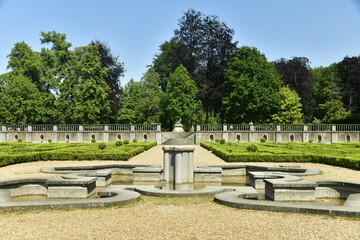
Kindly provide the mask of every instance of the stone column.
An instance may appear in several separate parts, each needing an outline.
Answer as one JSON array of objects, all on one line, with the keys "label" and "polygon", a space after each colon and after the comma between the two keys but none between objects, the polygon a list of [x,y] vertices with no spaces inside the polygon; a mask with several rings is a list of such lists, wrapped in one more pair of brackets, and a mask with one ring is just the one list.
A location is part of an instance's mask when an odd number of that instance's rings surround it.
[{"label": "stone column", "polygon": [[57,134],[58,129],[57,126],[53,126],[52,141],[53,142],[58,142],[58,132]]},{"label": "stone column", "polygon": [[282,140],[281,126],[279,125],[277,125],[276,128],[275,138],[275,142],[281,142]]},{"label": "stone column", "polygon": [[79,126],[78,141],[79,142],[84,142],[83,136],[84,136],[83,130],[84,132],[83,126]]},{"label": "stone column", "polygon": [[132,142],[133,140],[133,138],[134,140],[136,136],[135,135],[135,126],[133,125],[130,126],[130,131],[131,131],[129,135],[131,135],[129,137],[129,141]]},{"label": "stone column", "polygon": [[309,142],[309,138],[308,127],[309,126],[305,125],[303,127],[303,141],[304,143]]},{"label": "stone column", "polygon": [[26,134],[26,142],[32,142],[33,138],[32,140],[32,126],[28,126],[28,131],[27,129],[28,132]]},{"label": "stone column", "polygon": [[336,125],[332,125],[331,139],[331,143],[335,143],[338,142],[338,135],[336,127]]},{"label": "stone column", "polygon": [[1,126],[0,138],[0,142],[6,142],[6,130],[7,132],[6,126]]},{"label": "stone column", "polygon": [[228,142],[228,132],[227,125],[223,125],[223,129],[222,138],[225,139],[226,142]]},{"label": "stone column", "polygon": [[194,175],[194,154],[195,146],[180,146],[163,146],[162,148],[164,152],[163,159],[164,172],[163,177],[164,175],[164,181],[169,184],[193,183],[194,178],[193,173]]},{"label": "stone column", "polygon": [[251,122],[249,123],[250,129],[250,130],[248,138],[249,142],[254,142],[254,137],[253,134],[255,133],[253,133],[255,130],[254,124]]},{"label": "stone column", "polygon": [[157,124],[157,131],[155,135],[156,135],[156,141],[158,145],[162,143],[162,135],[161,128],[161,124]]},{"label": "stone column", "polygon": [[104,126],[103,143],[104,142],[109,142],[109,126],[105,125],[107,126]]}]

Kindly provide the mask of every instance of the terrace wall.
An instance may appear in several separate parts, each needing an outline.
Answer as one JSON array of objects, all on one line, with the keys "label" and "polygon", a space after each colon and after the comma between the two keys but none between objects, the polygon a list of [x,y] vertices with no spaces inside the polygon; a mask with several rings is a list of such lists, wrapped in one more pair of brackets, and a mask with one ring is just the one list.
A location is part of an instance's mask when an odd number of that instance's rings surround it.
[{"label": "terrace wall", "polygon": [[53,142],[90,142],[93,138],[98,142],[114,142],[120,140],[122,141],[127,140],[132,141],[135,139],[139,142],[143,142],[152,141],[161,144],[161,124],[133,125],[121,124],[123,125],[11,125],[1,126],[0,133],[0,142],[15,142],[19,139],[25,142],[29,142],[38,143],[47,142],[50,140]]},{"label": "terrace wall", "polygon": [[211,142],[217,139],[224,139],[228,142],[260,142],[260,138],[265,138],[270,142],[307,142],[312,141],[315,143],[333,143],[360,142],[360,124],[345,124],[329,125],[325,124],[311,125],[282,125],[260,124],[255,124],[252,123],[248,124],[236,124],[214,125],[196,125],[196,144],[203,142]]}]

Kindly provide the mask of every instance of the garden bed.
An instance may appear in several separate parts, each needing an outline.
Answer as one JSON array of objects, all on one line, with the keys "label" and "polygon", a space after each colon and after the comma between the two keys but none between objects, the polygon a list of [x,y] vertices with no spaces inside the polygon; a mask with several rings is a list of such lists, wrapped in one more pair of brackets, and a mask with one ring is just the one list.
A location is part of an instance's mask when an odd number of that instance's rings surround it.
[{"label": "garden bed", "polygon": [[[356,143],[332,144],[297,143],[223,143],[223,144],[211,142],[202,142],[201,146],[213,152],[215,155],[228,162],[304,162],[319,163],[349,168],[351,169],[360,170],[360,144]],[[253,146],[253,145],[257,147],[257,151],[253,152],[247,150],[248,146]]]},{"label": "garden bed", "polygon": [[46,160],[127,160],[132,157],[153,147],[156,146],[156,142],[145,142],[122,144],[121,146],[117,146],[114,142],[110,143],[23,143],[0,143],[0,167],[12,164],[35,161]]}]

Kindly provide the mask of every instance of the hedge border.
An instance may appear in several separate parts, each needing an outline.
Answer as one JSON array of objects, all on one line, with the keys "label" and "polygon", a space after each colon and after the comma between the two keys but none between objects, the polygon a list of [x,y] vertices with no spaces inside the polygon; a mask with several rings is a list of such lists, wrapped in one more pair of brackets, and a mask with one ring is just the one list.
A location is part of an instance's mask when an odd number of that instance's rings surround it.
[{"label": "hedge border", "polygon": [[261,155],[257,155],[257,153],[243,154],[234,154],[226,152],[218,148],[214,147],[212,143],[202,142],[201,141],[200,145],[205,148],[213,152],[217,156],[227,162],[305,162],[325,164],[335,166],[348,168],[356,170],[360,170],[360,160],[343,157],[333,157],[320,155],[306,154],[292,154]]},{"label": "hedge border", "polygon": [[[149,142],[143,145],[132,147],[132,149],[128,151],[122,151],[111,153],[102,153],[103,150],[99,150],[93,153],[83,153],[71,152],[63,151],[63,149],[57,150],[52,149],[48,151],[43,150],[25,153],[19,154],[0,154],[0,167],[6,166],[8,165],[22,163],[26,162],[41,161],[69,160],[119,160],[125,161],[136,155],[145,151],[157,145],[157,142]],[[55,142],[51,144],[56,144]]]}]

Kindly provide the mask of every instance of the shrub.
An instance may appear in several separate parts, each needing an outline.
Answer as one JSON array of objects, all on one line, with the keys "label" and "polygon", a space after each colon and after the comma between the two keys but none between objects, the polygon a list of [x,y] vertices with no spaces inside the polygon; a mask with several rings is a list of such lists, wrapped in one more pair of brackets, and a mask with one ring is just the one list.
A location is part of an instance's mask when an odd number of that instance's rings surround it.
[{"label": "shrub", "polygon": [[52,141],[52,139],[48,139],[48,142],[51,143]]},{"label": "shrub", "polygon": [[117,146],[122,146],[123,144],[123,142],[121,141],[116,141],[115,144]]},{"label": "shrub", "polygon": [[309,141],[307,142],[312,143],[313,141],[313,139],[309,139]]},{"label": "shrub", "polygon": [[106,148],[106,144],[104,143],[99,143],[98,148],[102,150],[104,150]]},{"label": "shrub", "polygon": [[124,140],[123,143],[125,145],[129,144],[129,140]]},{"label": "shrub", "polygon": [[258,151],[258,147],[255,145],[248,145],[246,148],[247,151],[252,152],[257,152]]},{"label": "shrub", "polygon": [[133,143],[136,143],[137,141],[138,140],[134,138],[133,141]]},{"label": "shrub", "polygon": [[260,141],[262,143],[266,142],[266,139],[265,138],[261,138]]},{"label": "shrub", "polygon": [[220,141],[220,139],[215,139],[215,142],[219,143]]},{"label": "shrub", "polygon": [[22,139],[20,138],[16,140],[19,142],[22,142]]},{"label": "shrub", "polygon": [[225,142],[225,139],[219,139],[219,143],[222,144],[226,143]]},{"label": "shrub", "polygon": [[96,143],[96,139],[94,138],[92,138],[91,141],[91,143]]}]

